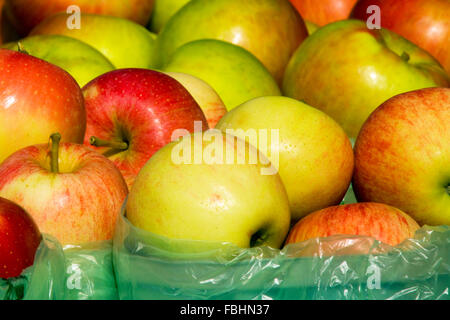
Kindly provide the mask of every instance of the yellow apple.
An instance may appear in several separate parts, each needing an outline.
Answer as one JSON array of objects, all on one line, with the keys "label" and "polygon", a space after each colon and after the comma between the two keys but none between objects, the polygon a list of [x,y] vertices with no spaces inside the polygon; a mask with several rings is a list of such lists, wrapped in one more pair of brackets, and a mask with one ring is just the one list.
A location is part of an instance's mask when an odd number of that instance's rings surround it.
[{"label": "yellow apple", "polygon": [[[278,174],[267,174],[264,169],[269,169],[271,165],[267,158],[251,145],[240,139],[215,129],[186,135],[182,139],[170,143],[158,151],[141,170],[132,186],[126,206],[126,215],[131,224],[139,228],[174,239],[218,241],[232,243],[242,248],[264,245],[280,248],[287,234],[290,223],[289,204],[285,188]],[[208,157],[213,149],[214,157]],[[182,153],[183,161],[178,157]],[[257,161],[251,161],[255,156]]]},{"label": "yellow apple", "polygon": [[[244,139],[255,145],[270,159],[273,165],[279,167],[279,173],[286,188],[289,197],[291,214],[294,221],[314,211],[333,205],[339,204],[350,185],[354,163],[352,146],[342,127],[325,113],[294,99],[278,96],[257,98],[249,101],[228,112],[217,124],[216,128]],[[260,142],[266,139],[261,135],[268,130],[279,130],[279,143],[269,143],[269,148],[263,150]],[[252,133],[258,133],[255,137]]]},{"label": "yellow apple", "polygon": [[197,102],[204,113],[209,126],[209,128],[214,128],[221,117],[227,113],[227,108],[218,94],[209,84],[199,78],[185,73],[175,72],[166,72],[166,74],[170,76],[182,84]]}]

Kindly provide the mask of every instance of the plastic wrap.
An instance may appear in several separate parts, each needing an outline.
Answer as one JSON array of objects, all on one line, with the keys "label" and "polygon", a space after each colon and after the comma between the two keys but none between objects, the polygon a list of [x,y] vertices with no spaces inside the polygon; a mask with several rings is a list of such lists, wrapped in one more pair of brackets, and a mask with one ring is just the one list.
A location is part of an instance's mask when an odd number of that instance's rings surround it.
[{"label": "plastic wrap", "polygon": [[19,277],[6,279],[0,279],[0,300],[59,300],[64,298],[64,284],[65,276],[64,272],[65,264],[65,259],[63,251],[58,241],[54,238],[48,235],[43,235],[43,239],[37,250],[35,257],[34,264],[23,271]]},{"label": "plastic wrap", "polygon": [[325,299],[329,300],[342,299],[349,300],[372,299],[449,299],[450,275],[450,226],[422,227],[413,239],[409,239],[394,247],[381,243],[370,237],[352,236],[335,236],[314,239],[289,245],[280,250],[264,247],[241,249],[231,244],[202,241],[190,241],[170,239],[133,227],[122,212],[114,238],[113,254],[119,297],[126,300],[159,299],[215,300],[220,299],[240,300],[247,299],[272,299],[276,300],[295,299],[310,300]]}]

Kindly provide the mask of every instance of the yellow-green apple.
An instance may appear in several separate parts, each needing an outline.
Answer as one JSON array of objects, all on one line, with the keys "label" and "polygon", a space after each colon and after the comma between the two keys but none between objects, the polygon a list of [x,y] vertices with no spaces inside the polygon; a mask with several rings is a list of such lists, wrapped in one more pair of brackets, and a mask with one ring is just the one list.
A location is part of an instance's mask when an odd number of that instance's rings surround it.
[{"label": "yellow-green apple", "polygon": [[82,93],[80,88],[74,79],[64,70],[45,61],[26,54],[6,49],[0,49],[0,162],[15,151],[29,145],[47,142],[50,134],[57,131],[64,135],[64,141],[82,143],[84,137],[86,125],[86,115]]},{"label": "yellow-green apple", "polygon": [[341,20],[344,20],[348,18],[355,4],[359,0],[319,0],[321,1],[313,0],[289,0],[292,4],[297,10],[304,19],[309,21],[319,26],[323,26],[327,24]]},{"label": "yellow-green apple", "polygon": [[[244,139],[256,147],[270,159],[273,165],[278,167],[279,173],[287,191],[289,198],[292,220],[295,221],[312,212],[341,202],[349,187],[352,176],[354,163],[352,145],[344,131],[333,119],[324,113],[299,101],[286,97],[276,96],[274,97],[262,97],[250,100],[227,113],[217,124],[216,128]],[[278,130],[278,141],[266,143],[270,130]]]},{"label": "yellow-green apple", "polygon": [[177,48],[191,41],[201,39],[216,39],[226,41],[245,48],[260,60],[278,82],[281,83],[284,71],[290,57],[298,46],[308,35],[306,27],[301,17],[287,0],[194,0],[189,2],[178,11],[167,23],[161,32],[158,40],[163,64],[171,58]]},{"label": "yellow-green apple", "polygon": [[158,33],[160,32],[169,19],[187,3],[191,0],[155,0],[149,27],[152,32]]},{"label": "yellow-green apple", "polygon": [[24,270],[33,264],[36,251],[40,244],[42,237],[39,229],[30,214],[17,204],[0,196],[0,278],[10,278],[19,276]]},{"label": "yellow-green apple", "polygon": [[183,85],[193,97],[199,105],[203,112],[205,116],[208,123],[209,128],[214,128],[217,123],[223,115],[227,113],[227,110],[222,100],[215,90],[206,82],[194,76],[184,73],[172,72],[165,73],[175,79]]},{"label": "yellow-green apple", "polygon": [[379,241],[393,246],[397,245],[409,238],[413,238],[415,233],[419,228],[418,224],[414,219],[404,212],[394,207],[385,204],[372,202],[364,202],[334,206],[313,212],[299,221],[292,227],[286,240],[285,245],[303,241],[314,238],[322,238],[334,235],[368,236],[374,238]]},{"label": "yellow-green apple", "polygon": [[450,74],[450,21],[448,14],[450,11],[450,1],[446,0],[360,0],[353,9],[351,17],[360,19],[366,21],[373,13],[371,10],[368,14],[368,7],[375,5],[379,7],[381,14],[380,22],[382,27],[392,30],[426,50],[434,56]]},{"label": "yellow-green apple", "polygon": [[121,174],[111,161],[102,155],[80,144],[70,143],[59,143],[60,134],[51,134],[51,144],[41,144],[26,147],[12,154],[0,166],[0,196],[15,202],[23,207],[33,218],[41,232],[55,236],[62,245],[107,240],[112,239],[116,221],[119,215],[121,207],[128,192],[127,186]]},{"label": "yellow-green apple", "polygon": [[305,24],[307,28],[308,32],[308,35],[310,35],[314,33],[320,26],[309,21],[305,20]]},{"label": "yellow-green apple", "polygon": [[274,78],[264,66],[256,57],[246,50],[238,46],[220,40],[208,39],[201,39],[185,44],[176,50],[169,61],[161,69],[166,72],[179,72],[189,74],[198,77],[210,85],[219,95],[225,104],[228,111],[239,105],[253,98],[262,96],[281,95],[280,89]]},{"label": "yellow-green apple", "polygon": [[171,141],[173,131],[180,129],[186,129],[190,132],[194,132],[194,122],[199,121],[208,129],[208,124],[200,107],[188,91],[175,79],[161,72],[143,69],[122,69],[109,72],[95,79],[83,88],[87,117],[87,128],[84,143],[107,156],[117,167],[124,177],[129,187],[133,184],[134,179],[141,168],[156,151]]},{"label": "yellow-green apple", "polygon": [[293,56],[286,70],[283,86],[284,95],[295,98],[324,111],[340,123],[351,138],[355,138],[364,122],[375,108],[391,97],[401,93],[423,88],[446,86],[450,84],[449,78],[445,71],[435,59],[425,51],[402,37],[386,29],[369,30],[364,22],[357,20],[345,20],[332,23],[322,27],[306,39]]},{"label": "yellow-green apple", "polygon": [[356,141],[355,148],[355,170],[353,180],[353,187],[358,201],[369,201],[382,202],[397,207],[410,215],[422,225],[450,225],[450,88],[429,88],[402,94],[391,98],[375,110],[364,125]]},{"label": "yellow-green apple", "polygon": [[87,44],[77,39],[65,36],[55,35],[39,35],[35,36],[30,36],[16,42],[10,42],[1,47],[13,50],[22,51],[36,57],[44,60],[58,66],[66,71],[74,77],[81,88],[90,81],[100,75],[113,70],[114,66],[111,63],[104,55],[94,48]]},{"label": "yellow-green apple", "polygon": [[27,35],[34,27],[47,18],[55,14],[63,12],[73,12],[69,9],[73,6],[77,6],[80,12],[86,13],[113,16],[131,20],[145,26],[148,22],[150,18],[155,0],[44,0],[6,0],[8,12],[15,26],[22,36]]},{"label": "yellow-green apple", "polygon": [[138,24],[126,19],[116,17],[92,14],[82,13],[80,19],[81,25],[81,29],[69,29],[67,26],[67,14],[61,13],[52,16],[44,20],[31,31],[30,35],[52,34],[69,36],[85,42],[95,48],[111,61],[116,68],[154,68],[158,63],[158,56],[156,39],[153,34],[144,27]]},{"label": "yellow-green apple", "polygon": [[170,143],[158,151],[146,164],[139,173],[129,195],[126,205],[126,216],[133,225],[144,230],[176,239],[218,241],[231,243],[244,248],[263,245],[274,247],[280,247],[288,232],[290,221],[289,205],[286,191],[278,173],[264,174],[265,169],[270,170],[270,161],[255,148],[246,142],[231,135],[227,135],[216,129],[192,134]]}]

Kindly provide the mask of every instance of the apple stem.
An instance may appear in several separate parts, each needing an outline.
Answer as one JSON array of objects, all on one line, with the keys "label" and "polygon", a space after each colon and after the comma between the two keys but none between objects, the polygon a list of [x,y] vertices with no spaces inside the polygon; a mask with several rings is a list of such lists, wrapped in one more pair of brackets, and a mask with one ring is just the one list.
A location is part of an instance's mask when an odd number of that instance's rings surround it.
[{"label": "apple stem", "polygon": [[20,53],[29,54],[26,50],[23,45],[20,41],[17,42],[18,50]]},{"label": "apple stem", "polygon": [[94,136],[90,137],[90,144],[97,147],[107,147],[111,148],[115,150],[127,150],[129,146],[128,147],[128,143],[124,142],[114,141],[109,141],[100,139]]},{"label": "apple stem", "polygon": [[50,136],[50,137],[52,145],[51,146],[51,172],[54,173],[59,173],[59,146],[61,138],[61,136],[59,133],[55,133]]}]

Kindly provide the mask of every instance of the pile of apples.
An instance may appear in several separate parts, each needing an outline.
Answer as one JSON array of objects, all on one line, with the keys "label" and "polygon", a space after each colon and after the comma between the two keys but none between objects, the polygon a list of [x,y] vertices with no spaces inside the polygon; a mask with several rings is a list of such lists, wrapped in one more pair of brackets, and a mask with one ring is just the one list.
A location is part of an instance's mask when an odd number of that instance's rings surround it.
[{"label": "pile of apples", "polygon": [[[0,278],[15,277],[31,264],[43,233],[54,236],[64,245],[112,239],[122,206],[126,209],[126,218],[136,227],[171,238],[228,242],[243,248],[265,245],[277,248],[300,241],[339,234],[368,236],[394,246],[412,236],[422,225],[450,225],[450,17],[450,0],[155,0],[1,0],[0,48]],[[380,10],[381,26],[373,28],[366,23],[375,7]],[[358,203],[341,204],[350,186],[354,189]]]}]

